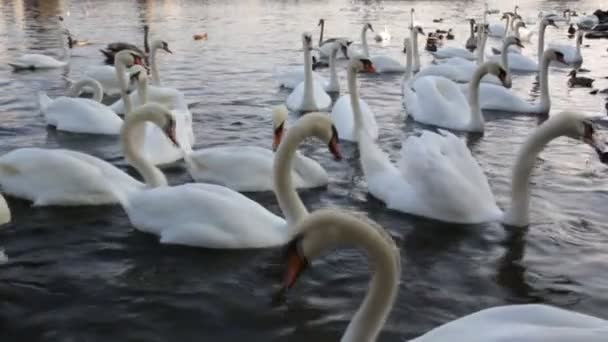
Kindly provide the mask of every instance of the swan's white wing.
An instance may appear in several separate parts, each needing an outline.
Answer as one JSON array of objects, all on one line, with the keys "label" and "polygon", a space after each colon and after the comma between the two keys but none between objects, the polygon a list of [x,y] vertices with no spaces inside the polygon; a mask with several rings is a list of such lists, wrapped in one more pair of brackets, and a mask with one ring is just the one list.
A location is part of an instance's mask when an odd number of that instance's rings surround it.
[{"label": "swan's white wing", "polygon": [[419,122],[445,128],[459,130],[466,130],[471,119],[471,111],[467,99],[460,90],[460,87],[452,81],[446,78],[438,76],[428,76],[415,80],[413,84],[415,94],[409,94],[408,101],[415,95],[416,100],[412,100],[413,106],[408,105],[408,110],[414,119]]},{"label": "swan's white wing", "polygon": [[383,55],[378,56],[374,56],[370,58],[375,68],[377,73],[401,73],[405,71],[405,66],[395,59],[391,57]]},{"label": "swan's white wing", "polygon": [[536,61],[529,57],[521,54],[513,53],[508,53],[509,70],[515,71],[528,72],[534,72],[538,71],[538,65]]},{"label": "swan's white wing", "polygon": [[[293,89],[297,86],[304,81],[305,75],[304,66],[300,66],[296,67],[293,67],[287,70],[276,70],[273,72],[274,76],[273,77],[279,86],[288,89]],[[326,84],[327,80],[313,71],[313,79],[319,83]]]},{"label": "swan's white wing", "polygon": [[[332,109],[331,116],[340,138],[347,141],[356,141],[357,137],[354,131],[354,116],[350,100],[350,95],[344,95],[339,98]],[[365,101],[359,99],[363,120],[363,128],[374,141],[378,136],[378,126],[375,119],[375,115]]]},{"label": "swan's white wing", "polygon": [[290,233],[283,219],[273,214],[257,203],[239,193],[217,185],[197,183],[199,184],[188,184],[172,187],[162,187],[138,192],[129,197],[129,204],[126,210],[133,225],[142,231],[160,236],[161,242],[210,248],[261,248],[282,245],[290,239]]},{"label": "swan's white wing", "polygon": [[[479,95],[480,107],[484,110],[494,110],[515,113],[534,113],[536,107],[535,105],[525,101],[519,97],[516,93],[509,89],[505,88],[501,85],[497,85],[488,83],[481,83],[479,87]],[[461,86],[464,95],[469,97],[469,86],[466,84]]]},{"label": "swan's white wing", "polygon": [[475,71],[476,67],[475,65],[469,65],[462,63],[464,64],[446,64],[430,65],[424,68],[417,73],[414,79],[418,79],[427,76],[441,76],[449,79],[456,82],[469,82],[474,71]]},{"label": "swan's white wing", "polygon": [[605,341],[608,330],[608,321],[591,316],[544,305],[534,304],[512,305],[489,308],[452,321],[432,330],[421,336],[409,342],[460,341],[475,342],[548,342],[570,342],[574,341],[597,342]]},{"label": "swan's white wing", "polygon": [[41,102],[41,110],[45,118],[48,125],[54,126],[59,130],[79,133],[102,134],[119,134],[122,124],[122,120],[111,110],[106,106],[90,99],[82,98],[60,97],[45,105]]},{"label": "swan's white wing", "polygon": [[143,185],[114,166],[100,159],[78,152],[66,150],[52,150],[33,148],[22,148],[8,153],[0,157],[0,183],[4,191],[15,196],[34,201],[34,205],[88,205],[118,203],[120,195],[134,190],[141,189]]},{"label": "swan's white wing", "polygon": [[322,83],[313,82],[313,91],[314,103],[305,103],[304,94],[305,87],[303,81],[290,93],[285,102],[288,109],[292,111],[325,111],[331,107],[331,98],[325,91]]},{"label": "swan's white wing", "polygon": [[[450,132],[442,132],[442,135],[426,131],[419,137],[412,136],[405,141],[402,147],[399,168],[403,176],[411,186],[415,194],[416,201],[407,199],[399,204],[402,211],[417,215],[449,222],[462,223],[475,223],[484,222],[500,218],[500,211],[496,206],[493,194],[490,189],[485,175],[464,143]],[[466,202],[461,200],[467,198]]]},{"label": "swan's white wing", "polygon": [[66,66],[68,62],[60,61],[52,57],[40,54],[26,54],[22,56],[9,63],[14,69],[45,69],[58,68]]}]

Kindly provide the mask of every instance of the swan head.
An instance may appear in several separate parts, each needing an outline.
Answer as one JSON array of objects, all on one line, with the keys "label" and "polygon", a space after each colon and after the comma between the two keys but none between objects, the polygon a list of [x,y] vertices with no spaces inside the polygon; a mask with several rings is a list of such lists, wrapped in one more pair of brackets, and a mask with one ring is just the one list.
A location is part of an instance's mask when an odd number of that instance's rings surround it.
[{"label": "swan head", "polygon": [[565,111],[556,115],[552,115],[544,124],[556,126],[562,128],[565,135],[576,140],[580,140],[594,149],[603,164],[608,164],[608,151],[603,138],[598,131],[597,127],[593,122],[591,117],[582,113],[571,111]]},{"label": "swan head", "polygon": [[303,48],[306,50],[312,50],[313,46],[312,45],[312,37],[311,33],[307,32],[303,32],[305,33],[302,33],[302,40]]},{"label": "swan head", "polygon": [[123,124],[123,129],[138,122],[149,121],[158,126],[171,142],[177,147],[180,147],[176,135],[176,122],[174,117],[170,110],[161,104],[155,103],[147,103],[136,108],[132,113],[125,117],[125,124]]},{"label": "swan head", "polygon": [[286,105],[279,105],[274,107],[272,111],[273,121],[273,150],[275,153],[283,137],[285,129],[285,123],[287,119],[288,115],[288,111]]},{"label": "swan head", "polygon": [[559,28],[556,24],[554,20],[551,17],[551,15],[543,17],[543,18],[541,22],[541,27],[552,26],[556,28]]},{"label": "swan head", "polygon": [[425,35],[425,33],[422,28],[422,27],[418,25],[417,24],[414,28],[417,33],[423,35]]},{"label": "swan head", "polygon": [[568,64],[565,60],[564,54],[561,52],[551,48],[548,48],[543,54],[543,58],[548,61],[557,61],[564,64]]},{"label": "swan head", "polygon": [[172,51],[170,50],[167,42],[159,39],[160,40],[155,40],[152,44],[152,48],[160,49],[172,54]]},{"label": "swan head", "polygon": [[140,65],[144,67],[147,67],[145,63],[144,57],[139,53],[135,51],[131,50],[123,50],[118,52],[115,57],[115,61],[120,64],[125,65],[128,69],[134,65]]},{"label": "swan head", "polygon": [[376,71],[374,66],[370,59],[366,57],[362,56],[354,56],[349,63],[349,68],[354,71],[356,72],[360,72],[375,73]]},{"label": "swan head", "polygon": [[318,24],[318,26],[323,26],[325,22],[325,19],[321,18],[320,17]]},{"label": "swan head", "polygon": [[510,36],[505,39],[505,43],[503,44],[510,45],[515,45],[521,48],[524,48],[524,46],[519,38],[518,38],[514,36]]},{"label": "swan head", "polygon": [[147,82],[147,69],[140,65],[133,65],[128,71],[129,77],[131,81],[146,82]]},{"label": "swan head", "polygon": [[515,25],[516,30],[518,28],[525,28],[527,27],[525,23],[526,22],[520,21],[518,21]]},{"label": "swan head", "polygon": [[365,30],[370,30],[370,31],[374,32],[374,30],[371,23],[366,23],[364,27]]},{"label": "swan head", "polygon": [[493,62],[487,62],[481,66],[485,68],[487,73],[496,76],[501,82],[504,87],[509,88],[511,87],[511,78],[508,73],[499,63]]},{"label": "swan head", "polygon": [[295,135],[297,131],[306,136],[314,136],[326,143],[330,152],[336,160],[341,160],[342,156],[340,150],[340,141],[337,129],[336,129],[331,118],[327,113],[317,112],[308,113],[297,121],[296,126],[290,130],[290,133],[293,129]]}]

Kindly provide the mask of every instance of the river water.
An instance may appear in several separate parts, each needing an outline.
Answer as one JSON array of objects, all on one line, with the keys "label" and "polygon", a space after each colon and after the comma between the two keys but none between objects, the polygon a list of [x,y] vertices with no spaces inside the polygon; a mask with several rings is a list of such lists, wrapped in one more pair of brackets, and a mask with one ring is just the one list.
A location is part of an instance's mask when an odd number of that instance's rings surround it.
[{"label": "river water", "polygon": [[[279,251],[221,251],[161,245],[156,238],[134,230],[120,206],[33,209],[27,201],[8,197],[14,221],[0,231],[0,242],[11,259],[0,267],[0,340],[5,341],[236,341],[337,341],[366,292],[370,269],[364,256],[356,250],[340,250],[314,263],[282,306],[270,303],[280,277]],[[467,17],[481,17],[482,1],[282,1],[260,0],[238,1],[13,1],[1,0],[0,13],[0,153],[27,146],[62,147],[90,153],[127,169],[117,139],[57,132],[46,127],[37,109],[36,93],[41,90],[55,96],[65,93],[69,83],[62,77],[77,78],[90,66],[103,62],[98,49],[108,42],[122,40],[141,44],[143,25],[150,25],[152,35],[166,40],[175,54],[159,54],[162,82],[184,91],[193,116],[198,149],[221,144],[271,146],[270,106],[283,102],[289,93],[277,88],[272,76],[276,68],[301,64],[301,32],[311,31],[318,36],[317,19],[327,19],[327,34],[358,38],[362,23],[371,22],[379,31],[387,24],[393,35],[389,44],[370,43],[370,50],[404,59],[400,45],[407,32],[410,6],[414,6],[425,30],[454,28],[456,46],[462,45],[468,34]],[[322,162],[331,178],[328,188],[301,192],[310,210],[333,206],[364,213],[387,229],[400,247],[403,269],[398,298],[380,339],[384,341],[400,341],[420,335],[433,327],[481,309],[502,304],[538,302],[608,318],[608,172],[586,145],[562,137],[549,144],[534,169],[530,228],[523,230],[508,229],[497,223],[463,226],[435,222],[387,210],[383,204],[368,195],[354,144],[343,143],[344,162],[335,162],[318,142],[309,142],[302,151]],[[463,135],[487,175],[500,206],[507,205],[510,167],[522,143],[540,121],[535,117],[488,113],[484,137]],[[361,95],[375,111],[380,128],[379,145],[396,158],[403,139],[423,127],[405,120],[401,102],[401,75],[361,77]],[[14,73],[5,63],[28,51],[63,56],[57,15],[62,14],[73,34],[94,44],[72,50],[69,67],[57,70]],[[554,113],[567,109],[603,111],[605,99],[586,90],[567,88],[567,69],[550,69],[550,83]],[[584,64],[600,89],[608,87],[608,41],[585,41]],[[539,10],[573,8],[580,12],[596,10],[600,1],[532,1],[519,1],[523,16],[534,18]],[[538,99],[533,76],[513,76],[514,89],[526,99]],[[172,185],[190,181],[184,166],[165,170]],[[272,192],[249,195],[271,210],[280,213]],[[564,23],[559,30],[548,28],[547,40],[569,42]],[[509,11],[515,3],[494,1],[491,6]],[[193,41],[193,33],[208,32],[208,42]],[[535,43],[527,45],[525,52],[535,56]],[[422,51],[423,65],[431,61],[429,53]],[[340,66],[340,81],[345,89],[344,66]],[[442,24],[431,23],[437,17],[445,18]]]}]

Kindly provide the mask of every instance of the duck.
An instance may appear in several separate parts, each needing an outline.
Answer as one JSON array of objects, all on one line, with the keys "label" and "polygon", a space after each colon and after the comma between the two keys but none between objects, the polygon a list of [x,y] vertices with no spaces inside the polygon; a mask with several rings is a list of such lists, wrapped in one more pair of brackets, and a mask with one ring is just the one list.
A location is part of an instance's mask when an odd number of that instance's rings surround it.
[{"label": "duck", "polygon": [[134,51],[142,56],[146,56],[150,52],[150,48],[148,43],[149,27],[148,25],[144,25],[143,29],[144,31],[144,51],[135,45],[130,43],[121,42],[117,42],[109,43],[105,48],[98,50],[103,54],[105,59],[105,63],[109,65],[114,65],[115,55],[119,52],[123,50],[127,50]]},{"label": "duck", "polygon": [[[280,286],[274,297],[275,302],[282,302],[305,274],[306,270],[325,265],[315,261],[323,256],[340,248],[349,248],[362,251],[363,256],[372,267],[369,287],[362,302],[340,338],[341,341],[377,341],[396,301],[402,277],[400,249],[391,236],[382,226],[362,215],[357,215],[334,208],[323,208],[309,214],[294,226],[295,233],[284,247],[279,264],[284,265]],[[547,304],[516,304],[497,306],[484,309],[454,320],[434,328],[420,336],[408,340],[412,342],[444,342],[457,341],[480,342],[497,342],[509,340],[523,342],[556,341],[575,341],[598,342],[603,341],[608,330],[608,321],[597,317],[548,305]],[[336,262],[334,257],[332,264]]]},{"label": "duck", "polygon": [[[55,128],[60,131],[91,134],[118,135],[123,121],[108,107],[101,103],[103,96],[103,90],[101,84],[94,79],[84,78],[73,84],[68,91],[67,96],[63,96],[53,99],[50,98],[43,92],[38,93],[39,105],[40,111],[43,115],[47,124]],[[88,87],[92,88],[94,94],[92,99],[78,97],[84,87]]]},{"label": "duck", "polygon": [[454,40],[455,38],[455,37],[452,31],[452,28],[448,29],[448,30],[446,34],[446,39],[449,40]]},{"label": "duck", "polygon": [[594,79],[587,77],[585,77],[577,76],[577,71],[578,70],[574,69],[567,75],[571,77],[568,80],[568,86],[572,88],[573,87],[582,87],[591,88],[594,81]]},{"label": "duck", "polygon": [[166,178],[162,172],[138,153],[133,134],[124,133],[135,130],[147,121],[154,124],[165,133],[167,137],[177,145],[174,135],[175,122],[170,111],[160,104],[150,103],[139,107],[126,117],[121,136],[125,156],[131,165],[142,175],[146,185],[145,189],[127,194],[120,193],[120,202],[132,225],[139,231],[157,236],[161,244],[170,244],[217,249],[237,249],[268,248],[283,245],[291,239],[293,226],[308,214],[291,183],[290,170],[293,164],[293,152],[300,142],[311,135],[324,141],[336,158],[340,158],[338,143],[339,139],[328,116],[320,113],[311,113],[299,119],[297,124],[288,133],[275,156],[274,171],[275,194],[286,219],[281,218],[254,201],[236,191],[220,185],[205,183],[189,183],[173,186],[168,185]]},{"label": "duck", "polygon": [[[288,112],[284,105],[274,107],[272,111],[273,121],[273,144],[271,149],[255,146],[217,146],[196,150],[186,154],[184,158],[188,172],[195,181],[221,185],[240,192],[247,192],[270,191],[274,190],[273,175],[274,155],[282,141],[284,135]],[[324,168],[316,161],[303,155],[294,149],[294,162],[290,172],[293,184],[296,189],[304,189],[322,187],[327,185],[329,181],[328,175]],[[247,168],[239,167],[247,164]]]},{"label": "duck", "polygon": [[574,29],[574,24],[571,23],[569,26],[568,31],[567,31],[569,35],[569,36],[573,37],[575,34],[577,30],[576,29],[575,27]]},{"label": "duck", "polygon": [[302,41],[304,56],[304,81],[294,88],[285,101],[287,108],[292,111],[302,113],[328,110],[331,106],[331,98],[324,89],[323,84],[317,82],[313,79],[311,54],[312,46],[312,35],[305,31],[302,35]]},{"label": "duck", "polygon": [[208,40],[208,34],[205,32],[201,33],[198,33],[193,35],[193,39],[196,40]]}]

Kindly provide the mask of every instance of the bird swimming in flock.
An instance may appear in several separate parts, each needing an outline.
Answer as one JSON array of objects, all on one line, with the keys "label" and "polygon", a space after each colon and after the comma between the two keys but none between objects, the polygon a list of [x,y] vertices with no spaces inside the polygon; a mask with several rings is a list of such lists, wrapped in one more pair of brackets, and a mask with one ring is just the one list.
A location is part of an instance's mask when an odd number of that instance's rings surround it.
[{"label": "bird swimming in flock", "polygon": [[574,69],[569,74],[570,77],[568,81],[568,86],[571,87],[584,87],[591,88],[594,81],[594,79],[587,77],[583,77],[577,76],[577,71],[578,70]]}]

